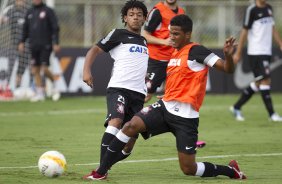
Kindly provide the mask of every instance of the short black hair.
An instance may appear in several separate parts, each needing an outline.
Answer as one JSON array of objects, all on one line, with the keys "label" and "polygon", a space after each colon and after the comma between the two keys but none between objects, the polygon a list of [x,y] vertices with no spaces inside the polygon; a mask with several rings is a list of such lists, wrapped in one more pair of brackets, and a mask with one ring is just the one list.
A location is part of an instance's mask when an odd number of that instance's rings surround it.
[{"label": "short black hair", "polygon": [[124,21],[124,16],[126,16],[129,9],[136,8],[142,9],[143,13],[143,15],[146,19],[148,12],[147,7],[145,5],[142,1],[134,0],[128,0],[125,4],[121,10],[121,16],[122,22],[126,24]]},{"label": "short black hair", "polygon": [[191,32],[192,32],[193,27],[193,23],[192,19],[188,16],[183,14],[179,15],[178,15],[171,19],[173,20],[170,21],[170,25],[173,26],[177,26],[181,27],[181,28],[184,33]]}]

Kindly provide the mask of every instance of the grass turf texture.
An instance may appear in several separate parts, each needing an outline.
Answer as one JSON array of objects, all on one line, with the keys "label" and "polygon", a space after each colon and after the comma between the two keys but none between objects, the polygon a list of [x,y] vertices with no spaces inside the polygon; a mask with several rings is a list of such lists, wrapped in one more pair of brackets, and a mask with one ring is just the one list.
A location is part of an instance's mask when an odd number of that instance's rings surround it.
[{"label": "grass turf texture", "polygon": [[[19,102],[0,102],[0,184],[21,183],[36,184],[59,183],[88,183],[80,178],[87,173],[96,168],[100,151],[100,140],[104,131],[103,124],[106,112],[105,97],[69,97],[56,102],[48,101],[41,103]],[[282,122],[268,122],[268,117],[260,96],[256,95],[243,108],[246,122],[236,122],[229,111],[229,106],[236,101],[239,95],[207,95],[200,113],[199,139],[207,142],[207,146],[197,152],[198,161],[205,161],[226,165],[232,159],[238,160],[241,168],[249,178],[243,183],[264,184],[275,184],[282,183],[281,167],[282,163]],[[134,183],[138,184],[153,183],[157,184],[172,183],[207,183],[211,184],[226,183],[239,183],[224,176],[214,178],[201,178],[182,175],[178,164],[174,137],[168,133],[144,141],[140,136],[132,155],[126,161],[142,161],[130,163],[118,163],[112,168],[105,183]],[[48,150],[58,150],[64,154],[68,162],[66,174],[58,178],[50,179],[41,175],[36,167],[39,156]],[[273,94],[272,99],[277,112],[282,115],[282,94]],[[275,155],[268,155],[275,152]],[[219,156],[218,158],[209,156]],[[20,168],[31,166],[30,168]]]}]

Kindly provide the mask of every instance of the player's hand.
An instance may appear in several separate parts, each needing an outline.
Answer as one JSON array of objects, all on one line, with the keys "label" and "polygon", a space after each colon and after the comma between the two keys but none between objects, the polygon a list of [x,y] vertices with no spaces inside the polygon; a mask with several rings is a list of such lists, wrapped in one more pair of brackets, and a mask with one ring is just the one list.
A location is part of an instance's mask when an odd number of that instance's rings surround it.
[{"label": "player's hand", "polygon": [[19,43],[18,48],[19,52],[23,53],[24,51],[24,46],[25,48],[24,43],[20,42],[22,43]]},{"label": "player's hand", "polygon": [[168,38],[164,40],[163,45],[170,46],[172,45],[172,42],[169,36]]},{"label": "player's hand", "polygon": [[235,40],[237,40],[233,37],[230,37],[226,39],[225,42],[224,46],[223,51],[226,56],[232,56],[233,52],[234,52],[235,48],[237,45],[236,43],[235,45]]},{"label": "player's hand", "polygon": [[83,73],[83,80],[86,84],[92,88],[93,88],[93,78],[90,70],[84,70]]},{"label": "player's hand", "polygon": [[56,54],[57,53],[60,51],[60,46],[56,44],[54,44],[53,46],[53,50]]}]

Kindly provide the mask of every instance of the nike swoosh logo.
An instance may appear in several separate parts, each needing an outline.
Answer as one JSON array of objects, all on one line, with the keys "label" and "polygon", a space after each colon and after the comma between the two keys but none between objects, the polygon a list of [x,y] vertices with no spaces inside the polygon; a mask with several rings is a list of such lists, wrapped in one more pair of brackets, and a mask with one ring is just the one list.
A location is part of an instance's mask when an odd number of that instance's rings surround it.
[{"label": "nike swoosh logo", "polygon": [[[254,81],[254,77],[252,72],[247,72],[246,74],[243,70],[243,62],[245,61],[241,61],[239,62],[238,62],[234,75],[234,82],[236,87],[240,89],[244,89],[245,88],[253,81]],[[278,58],[280,59],[276,59],[271,63],[270,64],[270,71],[272,71],[278,68],[282,65],[282,58]]]},{"label": "nike swoosh logo", "polygon": [[110,146],[109,145],[105,145],[103,142],[101,146],[106,147]]},{"label": "nike swoosh logo", "polygon": [[192,149],[194,147],[187,147],[186,145],[185,149],[188,150]]},{"label": "nike swoosh logo", "polygon": [[109,116],[104,120],[107,121],[108,121],[108,120],[111,116],[111,114],[109,114]]},{"label": "nike swoosh logo", "polygon": [[115,151],[114,151],[108,148],[107,150],[113,153],[117,152]]}]

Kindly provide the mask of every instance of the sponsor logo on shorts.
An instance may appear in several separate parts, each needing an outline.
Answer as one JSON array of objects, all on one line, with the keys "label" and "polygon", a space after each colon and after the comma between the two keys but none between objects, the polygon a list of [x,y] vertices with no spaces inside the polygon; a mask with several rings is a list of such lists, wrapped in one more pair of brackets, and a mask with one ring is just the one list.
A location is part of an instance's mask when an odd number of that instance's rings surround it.
[{"label": "sponsor logo on shorts", "polygon": [[143,114],[148,114],[148,112],[152,109],[150,107],[146,107],[142,109],[141,112]]},{"label": "sponsor logo on shorts", "polygon": [[118,106],[117,111],[122,114],[124,114],[124,105],[122,104],[118,104]]}]

